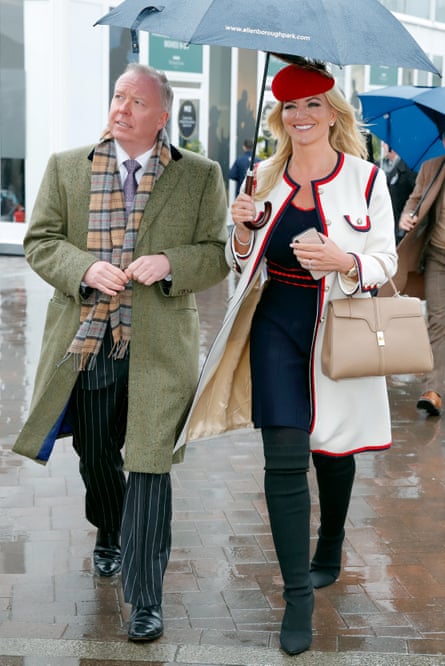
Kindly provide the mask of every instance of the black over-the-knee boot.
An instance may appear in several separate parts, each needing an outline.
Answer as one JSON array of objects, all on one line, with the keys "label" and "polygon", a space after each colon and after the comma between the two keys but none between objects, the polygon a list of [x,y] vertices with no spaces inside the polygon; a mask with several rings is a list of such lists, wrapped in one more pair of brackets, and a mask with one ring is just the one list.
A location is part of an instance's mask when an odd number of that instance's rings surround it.
[{"label": "black over-the-knee boot", "polygon": [[318,531],[319,538],[310,569],[313,586],[319,588],[327,586],[335,582],[340,574],[341,566],[342,547],[345,535],[344,527],[350,500],[355,473],[355,461],[353,455],[341,457],[332,457],[320,454],[313,454],[313,458],[319,490],[320,516],[320,527]]},{"label": "black over-the-knee boot", "polygon": [[309,570],[310,516],[310,498],[307,477],[309,457],[309,438],[307,433],[299,429],[274,427],[262,430],[265,459],[265,493],[273,539],[284,583],[284,597],[286,604],[280,635],[280,643],[283,650],[289,654],[297,654],[309,648],[312,638],[313,591]]}]

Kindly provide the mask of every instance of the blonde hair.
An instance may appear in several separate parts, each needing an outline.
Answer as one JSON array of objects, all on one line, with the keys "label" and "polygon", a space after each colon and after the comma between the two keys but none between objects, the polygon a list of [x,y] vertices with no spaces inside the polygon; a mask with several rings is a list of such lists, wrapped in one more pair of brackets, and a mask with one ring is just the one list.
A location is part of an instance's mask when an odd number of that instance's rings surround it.
[{"label": "blonde hair", "polygon": [[[335,123],[329,130],[329,143],[334,150],[366,159],[368,153],[361,123],[356,120],[354,109],[347,101],[338,88],[335,86],[324,94],[330,107],[337,112],[337,118]],[[280,178],[286,164],[292,153],[292,145],[291,140],[284,128],[282,120],[283,103],[278,102],[268,115],[267,122],[269,128],[277,143],[275,152],[272,157],[263,163],[259,175],[259,179],[254,198],[260,200],[266,198]]]}]

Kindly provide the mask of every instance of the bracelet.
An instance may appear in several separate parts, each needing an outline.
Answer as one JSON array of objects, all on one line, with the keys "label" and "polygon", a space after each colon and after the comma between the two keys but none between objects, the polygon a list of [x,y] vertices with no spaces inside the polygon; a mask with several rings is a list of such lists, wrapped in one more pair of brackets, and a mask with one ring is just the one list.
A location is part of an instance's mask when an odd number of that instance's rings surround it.
[{"label": "bracelet", "polygon": [[350,269],[349,270],[345,275],[347,278],[355,278],[357,275],[358,274],[357,267],[356,263],[354,261],[354,266]]},{"label": "bracelet", "polygon": [[241,246],[246,247],[250,246],[251,242],[251,238],[249,238],[249,241],[245,242],[241,241],[238,236],[237,233],[236,228],[234,232],[235,241]]}]

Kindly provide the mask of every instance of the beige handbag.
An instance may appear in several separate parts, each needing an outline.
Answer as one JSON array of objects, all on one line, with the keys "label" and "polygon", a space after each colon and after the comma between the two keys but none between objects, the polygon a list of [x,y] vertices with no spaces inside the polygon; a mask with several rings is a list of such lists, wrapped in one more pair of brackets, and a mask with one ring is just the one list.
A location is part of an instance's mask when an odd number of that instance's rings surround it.
[{"label": "beige handbag", "polygon": [[321,359],[323,373],[333,380],[365,376],[378,376],[396,374],[416,374],[431,371],[433,367],[433,357],[426,324],[420,299],[400,295],[394,283],[383,266],[394,292],[394,296],[362,298],[347,297],[330,301],[328,305]]}]

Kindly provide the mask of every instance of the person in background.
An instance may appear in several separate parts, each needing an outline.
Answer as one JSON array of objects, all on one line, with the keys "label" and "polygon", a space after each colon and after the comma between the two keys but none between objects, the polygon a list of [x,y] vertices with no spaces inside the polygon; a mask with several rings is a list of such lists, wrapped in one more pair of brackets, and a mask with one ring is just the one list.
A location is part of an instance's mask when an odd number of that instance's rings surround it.
[{"label": "person in background", "polygon": [[[249,139],[245,139],[242,146],[243,151],[241,155],[236,158],[229,171],[229,179],[236,181],[236,186],[235,197],[239,194],[241,186],[243,182],[250,164],[253,147],[253,142]],[[259,162],[259,158],[255,157],[255,163]]]},{"label": "person in background", "polygon": [[395,229],[396,243],[398,244],[403,237],[404,233],[399,226],[400,217],[405,204],[414,187],[416,179],[416,173],[408,167],[404,161],[391,147],[384,143],[383,148],[385,152],[382,163],[382,167],[386,174],[388,186],[390,193],[392,203],[395,222]]},{"label": "person in background", "polygon": [[17,204],[14,210],[13,215],[13,220],[14,222],[23,223],[25,222],[25,209],[22,205],[18,204]]},{"label": "person in background", "polygon": [[366,155],[366,159],[371,162],[375,164],[374,152],[374,148],[372,134],[367,130],[362,128],[362,132],[364,136],[365,140],[367,154]]},{"label": "person in background", "polygon": [[[335,85],[335,80],[323,64],[302,59],[278,72],[271,83],[277,103],[268,116],[268,125],[278,144],[274,155],[257,166],[255,195],[240,194],[230,207],[234,226],[226,248],[227,262],[241,275],[221,329],[205,363],[189,416],[178,443],[252,425],[261,431],[265,463],[264,487],[272,534],[284,584],[285,609],[280,632],[280,645],[287,654],[297,654],[309,648],[312,638],[313,589],[333,584],[340,574],[345,525],[355,473],[355,453],[385,449],[391,446],[391,422],[385,377],[367,377],[333,381],[321,372],[321,352],[327,303],[346,295],[368,298],[375,288],[387,281],[380,259],[391,276],[397,265],[392,208],[384,172],[367,160],[366,141],[358,126],[353,109]],[[307,475],[311,452],[318,482],[320,513],[317,547],[310,563],[310,500]],[[261,217],[265,201],[271,202],[271,215],[261,229],[251,230],[245,226]],[[297,242],[293,237],[313,227],[317,242]],[[315,280],[310,271],[324,272],[325,276]]]},{"label": "person in background", "polygon": [[[151,641],[163,635],[162,593],[163,579],[170,555],[172,505],[170,471],[173,462],[181,462],[183,451],[173,457],[173,448],[193,395],[199,370],[199,321],[194,292],[206,289],[224,278],[228,271],[225,259],[227,201],[221,167],[208,159],[171,145],[165,127],[171,111],[173,92],[164,74],[144,65],[130,64],[116,83],[110,107],[107,130],[98,144],[53,155],[49,160],[24,241],[25,256],[33,269],[55,288],[48,310],[30,414],[14,446],[14,451],[45,464],[56,438],[71,434],[86,492],[85,503],[86,518],[97,530],[93,558],[95,573],[107,578],[121,571],[125,601],[133,606],[127,636],[133,641]],[[125,461],[121,452],[125,443]]]},{"label": "person in background", "polygon": [[[429,335],[433,353],[434,367],[430,373],[425,374],[422,380],[423,391],[417,402],[417,408],[432,416],[440,416],[442,409],[442,398],[445,388],[445,207],[445,157],[441,156],[423,162],[416,179],[414,189],[405,204],[399,222],[400,230],[408,233],[419,227],[419,231],[424,228],[424,232],[421,237],[423,243],[418,270],[423,272]],[[445,131],[441,136],[445,148]]]},{"label": "person in background", "polygon": [[13,214],[17,205],[19,203],[14,191],[14,187],[11,185],[4,189],[0,190],[0,220],[13,221]]}]

